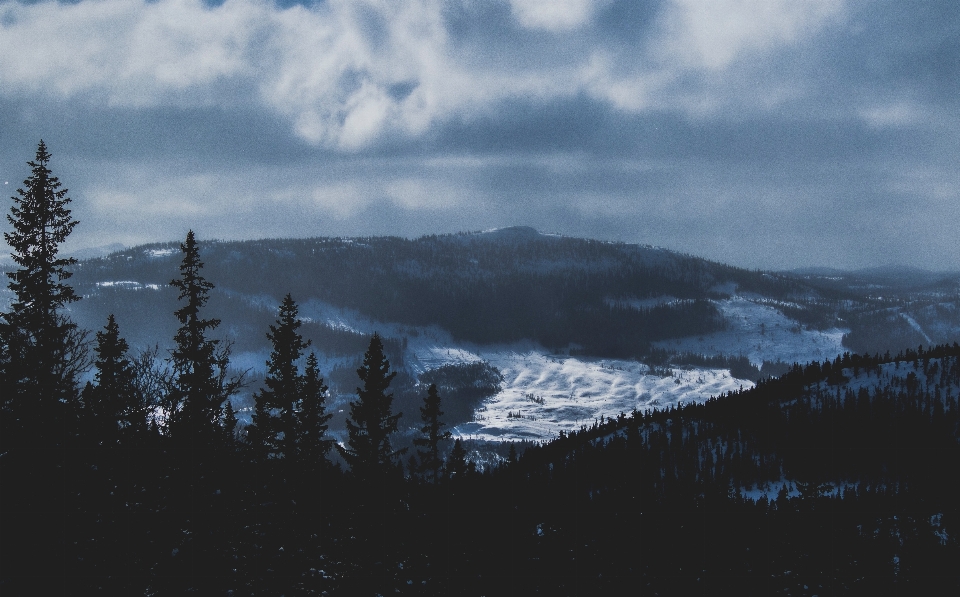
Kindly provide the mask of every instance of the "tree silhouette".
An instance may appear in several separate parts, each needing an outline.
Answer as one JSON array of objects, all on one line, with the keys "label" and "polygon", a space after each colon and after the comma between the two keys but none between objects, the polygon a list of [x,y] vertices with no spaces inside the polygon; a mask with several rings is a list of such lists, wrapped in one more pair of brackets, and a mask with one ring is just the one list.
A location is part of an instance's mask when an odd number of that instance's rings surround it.
[{"label": "tree silhouette", "polygon": [[393,451],[388,435],[397,430],[397,423],[402,413],[392,415],[391,408],[393,394],[386,391],[397,372],[390,372],[390,365],[383,352],[383,344],[379,335],[375,333],[364,356],[363,364],[357,371],[364,388],[357,388],[358,400],[350,403],[350,414],[346,421],[349,448],[337,447],[356,477],[362,480],[370,480],[386,476],[396,468],[396,460],[406,449]]},{"label": "tree silhouette", "polygon": [[311,352],[307,358],[297,416],[297,439],[298,457],[307,470],[322,468],[326,457],[334,442],[325,437],[328,426],[328,421],[333,416],[324,409],[328,389],[319,373],[318,361],[315,354]]},{"label": "tree silhouette", "polygon": [[294,458],[296,453],[297,437],[296,409],[304,381],[298,370],[297,363],[308,344],[297,331],[301,326],[298,316],[298,307],[288,293],[280,305],[276,325],[270,325],[267,335],[273,346],[267,365],[267,375],[264,381],[266,387],[255,395],[255,413],[253,419],[254,428],[252,440],[261,444],[262,453]]},{"label": "tree silhouette", "polygon": [[457,477],[462,477],[468,470],[469,466],[466,457],[466,451],[462,445],[461,439],[457,438],[452,449],[448,469],[451,475]]},{"label": "tree silhouette", "polygon": [[441,431],[443,424],[439,418],[444,414],[440,409],[440,397],[435,384],[431,384],[424,399],[424,406],[420,408],[421,415],[424,425],[420,430],[424,437],[414,439],[415,445],[423,446],[426,450],[417,450],[420,461],[419,468],[420,472],[430,472],[434,483],[438,480],[443,463],[440,453],[440,442],[453,436],[449,431]]},{"label": "tree silhouette", "polygon": [[52,440],[61,429],[56,422],[78,406],[76,376],[87,367],[85,334],[60,312],[64,306],[80,299],[66,282],[73,274],[66,269],[77,261],[59,256],[59,247],[68,237],[78,222],[72,218],[67,192],[48,167],[50,155],[41,139],[34,160],[27,163],[33,170],[18,192],[7,218],[13,230],[4,233],[4,238],[11,247],[16,270],[7,274],[10,280],[8,286],[15,296],[8,312],[0,315],[0,362],[2,366],[2,385],[3,437],[12,441],[11,432],[22,431],[36,441]]},{"label": "tree silhouette", "polygon": [[96,442],[105,445],[115,445],[122,437],[131,438],[142,436],[147,430],[147,406],[145,398],[137,388],[135,368],[127,355],[129,345],[119,334],[119,327],[111,313],[104,329],[96,333],[95,383],[86,387],[83,396],[83,404],[91,425],[90,432]]},{"label": "tree silhouette", "polygon": [[169,430],[172,437],[193,442],[202,446],[215,442],[218,437],[222,437],[222,405],[242,384],[242,378],[227,379],[227,367],[229,360],[229,346],[219,347],[219,341],[207,338],[207,331],[215,329],[220,324],[220,319],[202,319],[199,312],[206,303],[213,285],[201,276],[202,265],[198,245],[191,229],[181,247],[184,256],[180,266],[181,277],[169,283],[180,291],[178,299],[187,302],[174,313],[181,324],[174,338],[176,346],[172,351],[170,359],[173,371],[172,389],[168,398],[170,410]]},{"label": "tree silhouette", "polygon": [[225,445],[232,448],[236,448],[237,438],[237,427],[238,421],[231,402],[228,398],[225,402],[222,429],[223,427],[224,441]]}]

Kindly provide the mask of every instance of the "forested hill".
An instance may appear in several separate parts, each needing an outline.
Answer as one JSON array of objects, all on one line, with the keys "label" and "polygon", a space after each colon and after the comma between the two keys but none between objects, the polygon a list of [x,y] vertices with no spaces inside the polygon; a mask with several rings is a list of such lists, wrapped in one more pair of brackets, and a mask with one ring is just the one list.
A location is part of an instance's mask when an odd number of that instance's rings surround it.
[{"label": "forested hill", "polygon": [[[820,295],[808,286],[787,277],[743,270],[660,249],[540,234],[530,228],[509,228],[491,232],[424,237],[413,240],[390,237],[343,239],[324,238],[200,243],[206,274],[224,297],[256,298],[272,308],[287,291],[300,303],[315,300],[356,311],[375,320],[419,326],[439,325],[459,340],[492,343],[531,339],[549,348],[572,348],[591,355],[632,357],[645,352],[652,341],[713,332],[725,326],[724,319],[710,299],[719,299],[735,290],[776,298],[809,299]],[[176,243],[141,246],[82,263],[75,273],[74,284],[88,299],[77,310],[107,311],[98,302],[120,311],[131,308],[110,294],[125,296],[132,290],[163,290],[176,273],[180,251]],[[157,300],[141,293],[138,302]],[[226,310],[245,308],[236,304]]]},{"label": "forested hill", "polygon": [[[638,543],[639,557],[628,560],[606,552],[625,571],[655,579],[656,589],[683,593],[812,594],[953,594],[960,586],[955,564],[960,553],[955,477],[960,467],[960,347],[956,344],[884,357],[845,355],[832,361],[797,366],[778,379],[761,381],[755,388],[676,408],[624,415],[560,437],[550,444],[529,447],[511,468],[510,479],[526,483],[525,499],[541,511],[618,512],[587,533],[595,549],[635,533],[658,538]],[[542,514],[543,543],[575,542],[568,531]]]}]

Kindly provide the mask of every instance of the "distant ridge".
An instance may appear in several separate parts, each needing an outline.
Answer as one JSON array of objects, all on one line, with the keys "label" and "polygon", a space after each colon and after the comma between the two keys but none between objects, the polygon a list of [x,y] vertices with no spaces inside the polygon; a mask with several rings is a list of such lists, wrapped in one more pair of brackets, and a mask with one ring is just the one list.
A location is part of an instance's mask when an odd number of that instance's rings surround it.
[{"label": "distant ridge", "polygon": [[103,257],[121,251],[125,250],[129,247],[120,243],[111,243],[111,244],[94,247],[86,247],[72,251],[65,251],[68,255],[79,260],[93,259]]},{"label": "distant ridge", "polygon": [[881,266],[851,270],[827,267],[811,267],[789,270],[781,273],[790,276],[829,278],[838,278],[869,283],[876,283],[900,287],[907,286],[921,286],[940,282],[946,278],[954,278],[958,272],[940,271],[933,271],[928,269],[904,265],[889,264]]},{"label": "distant ridge", "polygon": [[529,226],[511,226],[513,227],[498,228],[485,231],[481,233],[482,237],[512,242],[532,240],[542,236],[540,232],[534,228]]}]

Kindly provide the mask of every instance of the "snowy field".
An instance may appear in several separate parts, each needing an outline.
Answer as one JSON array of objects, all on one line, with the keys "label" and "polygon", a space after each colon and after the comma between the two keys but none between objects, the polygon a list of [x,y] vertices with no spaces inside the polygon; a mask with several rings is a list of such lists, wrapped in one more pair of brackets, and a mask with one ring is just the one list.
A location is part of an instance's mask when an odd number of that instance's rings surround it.
[{"label": "snowy field", "polygon": [[502,392],[486,401],[475,414],[473,422],[460,425],[452,430],[455,436],[483,440],[550,440],[562,430],[578,429],[581,425],[591,425],[597,419],[654,407],[664,408],[685,401],[703,401],[714,395],[753,385],[751,381],[732,378],[727,370],[695,369],[675,369],[673,376],[664,377],[648,374],[650,368],[635,361],[581,358],[548,354],[544,348],[530,342],[499,346],[480,346],[457,342],[444,330],[434,327],[415,327],[371,321],[352,310],[333,307],[317,301],[310,301],[301,306],[300,313],[305,318],[343,329],[367,333],[378,332],[385,337],[407,337],[406,367],[415,375],[448,364],[486,361],[498,369],[504,377]]},{"label": "snowy field", "polygon": [[850,330],[836,328],[824,331],[806,329],[776,310],[773,306],[761,303],[756,297],[734,296],[729,299],[714,301],[728,323],[728,329],[708,335],[689,337],[656,343],[658,347],[676,351],[708,355],[747,356],[751,362],[759,367],[764,360],[775,362],[779,360],[789,364],[831,359],[846,351],[842,344],[842,335]]},{"label": "snowy field", "polygon": [[[648,365],[628,360],[599,359],[550,354],[545,348],[531,342],[486,347],[455,341],[448,332],[436,327],[417,327],[371,320],[350,309],[338,308],[315,300],[300,305],[300,317],[341,329],[407,339],[403,365],[414,377],[443,365],[486,361],[503,374],[502,391],[484,402],[474,414],[474,420],[451,429],[456,437],[496,441],[553,439],[562,430],[570,430],[637,409],[667,408],[678,403],[704,400],[731,390],[753,387],[751,381],[733,378],[727,369],[673,368],[670,376],[651,375]],[[840,341],[844,330],[815,331],[802,329],[775,309],[749,297],[737,296],[717,303],[728,322],[728,329],[714,334],[660,343],[661,348],[712,355],[745,355],[758,366],[764,361],[804,362],[833,358],[844,351]],[[262,374],[267,351],[233,354],[232,365],[240,370],[250,368]],[[351,362],[353,358],[325,358],[321,354],[321,371]],[[329,407],[344,410],[351,396],[335,396]],[[274,309],[275,298],[259,297],[252,301]]]},{"label": "snowy field", "polygon": [[633,409],[663,408],[681,402],[693,401],[702,402],[711,396],[742,387],[752,387],[752,382],[732,378],[727,370],[690,369],[674,371],[674,376],[662,377],[647,374],[647,366],[635,361],[581,359],[532,351],[523,352],[503,351],[492,352],[480,351],[479,356],[500,370],[504,377],[503,391],[486,401],[473,422],[453,428],[454,435],[479,440],[545,440],[554,438],[562,430],[578,429],[582,425],[591,425],[602,417],[615,417],[620,413],[629,414]]}]

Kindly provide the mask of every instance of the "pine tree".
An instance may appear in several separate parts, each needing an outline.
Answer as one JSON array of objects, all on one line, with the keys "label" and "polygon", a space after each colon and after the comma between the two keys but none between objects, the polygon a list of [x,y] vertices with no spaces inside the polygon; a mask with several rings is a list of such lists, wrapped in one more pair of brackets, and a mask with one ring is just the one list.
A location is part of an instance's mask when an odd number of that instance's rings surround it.
[{"label": "pine tree", "polygon": [[451,438],[452,434],[448,431],[441,431],[443,425],[439,418],[444,414],[440,409],[441,400],[435,384],[431,384],[424,400],[424,406],[420,408],[421,417],[424,423],[420,430],[423,436],[414,440],[416,445],[425,447],[427,449],[416,451],[420,461],[419,471],[423,473],[430,472],[433,483],[438,481],[443,462],[440,456],[440,442]]},{"label": "pine tree", "polygon": [[391,408],[393,394],[386,392],[397,372],[390,372],[390,365],[384,354],[380,336],[375,333],[372,337],[362,365],[357,371],[364,388],[357,388],[358,400],[350,403],[350,414],[346,421],[349,448],[337,447],[356,477],[365,480],[371,480],[388,476],[397,471],[397,459],[405,450],[393,451],[388,436],[397,430],[397,422],[402,414],[392,415]]},{"label": "pine tree", "polygon": [[222,428],[224,436],[224,444],[229,447],[235,448],[237,443],[237,427],[238,421],[231,402],[228,398],[225,403]]},{"label": "pine tree", "polygon": [[184,255],[180,268],[181,277],[171,281],[171,285],[180,290],[179,300],[187,302],[175,313],[181,325],[174,338],[176,346],[171,353],[170,359],[173,371],[172,389],[169,396],[170,408],[169,433],[175,438],[192,441],[201,446],[216,442],[222,435],[222,405],[242,384],[242,378],[226,379],[226,371],[229,360],[229,347],[218,347],[219,341],[207,338],[207,331],[215,329],[220,324],[220,319],[202,319],[199,312],[206,303],[213,285],[200,275],[203,265],[192,229],[180,247]]},{"label": "pine tree", "polygon": [[86,386],[83,396],[84,409],[88,415],[94,440],[102,445],[114,445],[120,440],[142,436],[147,430],[147,403],[136,384],[136,374],[133,364],[127,356],[128,344],[119,334],[119,327],[111,313],[103,331],[98,331],[96,337],[95,384]]},{"label": "pine tree", "polygon": [[34,161],[28,162],[33,171],[18,191],[7,219],[13,230],[3,233],[18,269],[8,273],[10,290],[15,294],[8,313],[0,314],[0,364],[2,368],[2,387],[3,437],[12,442],[12,434],[24,433],[39,442],[54,440],[63,428],[57,423],[79,411],[76,376],[87,367],[85,334],[61,312],[64,306],[80,299],[66,282],[73,274],[66,269],[77,260],[58,256],[59,247],[68,237],[78,222],[72,218],[66,190],[48,168],[50,156],[42,140],[38,146]]},{"label": "pine tree", "polygon": [[298,307],[288,293],[280,304],[276,325],[270,325],[267,335],[273,346],[267,366],[266,387],[255,395],[254,439],[261,444],[264,453],[291,458],[295,458],[297,439],[296,409],[304,381],[299,373],[297,363],[308,344],[297,331],[301,326],[298,316]]},{"label": "pine tree", "polygon": [[325,437],[332,414],[326,412],[325,405],[328,389],[319,373],[319,367],[316,355],[311,352],[307,358],[297,416],[297,429],[298,457],[308,470],[322,468],[327,455],[333,444],[333,440]]},{"label": "pine tree", "polygon": [[460,479],[469,469],[468,463],[466,459],[466,452],[462,445],[461,438],[456,438],[450,457],[449,470],[452,476]]}]

